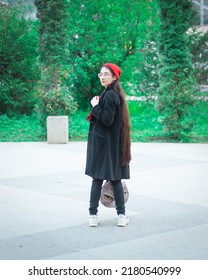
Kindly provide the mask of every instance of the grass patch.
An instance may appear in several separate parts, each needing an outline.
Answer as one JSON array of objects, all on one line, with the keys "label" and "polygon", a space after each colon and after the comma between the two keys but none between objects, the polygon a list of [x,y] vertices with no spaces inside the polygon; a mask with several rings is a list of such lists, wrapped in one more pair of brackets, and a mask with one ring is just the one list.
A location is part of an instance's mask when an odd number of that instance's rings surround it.
[{"label": "grass patch", "polygon": [[188,134],[189,142],[196,143],[208,143],[208,101],[207,100],[203,100],[196,102],[196,106],[190,109],[190,117],[194,123],[194,124],[192,131]]},{"label": "grass patch", "polygon": [[34,116],[22,116],[18,118],[10,118],[5,115],[4,116],[0,116],[0,141],[3,142],[20,142],[41,141],[45,141],[46,137],[46,135],[44,131],[40,125],[39,122],[38,118]]},{"label": "grass patch", "polygon": [[70,118],[69,123],[69,139],[73,141],[87,141],[88,135],[89,126],[89,122],[86,119],[88,112],[84,112],[80,110],[79,110]]},{"label": "grass patch", "polygon": [[[167,142],[161,125],[158,121],[158,114],[154,109],[154,102],[150,102],[128,101],[131,126],[131,137],[133,142]],[[16,142],[39,141],[46,141],[46,127],[44,130],[41,126],[38,119],[35,115],[30,116],[24,116],[17,118],[10,118],[6,116],[0,116],[0,142]],[[207,101],[199,101],[190,111],[189,117],[194,123],[193,129],[185,139],[184,137],[184,142],[197,143],[208,143],[208,118]],[[69,141],[87,141],[89,125],[89,123],[86,119],[88,112],[84,112],[79,109],[74,115],[69,118]]]},{"label": "grass patch", "polygon": [[154,138],[161,137],[163,133],[162,128],[160,124],[157,119],[158,119],[158,114],[154,109],[154,103],[152,102],[129,101],[128,103],[130,116],[131,130],[131,138],[133,142],[147,142],[151,139],[149,138]]}]

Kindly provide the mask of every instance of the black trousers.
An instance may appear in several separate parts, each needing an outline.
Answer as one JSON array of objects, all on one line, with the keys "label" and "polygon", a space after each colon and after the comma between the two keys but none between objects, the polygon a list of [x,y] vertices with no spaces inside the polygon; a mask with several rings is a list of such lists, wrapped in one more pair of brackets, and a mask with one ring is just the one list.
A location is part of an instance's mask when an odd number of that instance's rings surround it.
[{"label": "black trousers", "polygon": [[[90,215],[96,215],[98,211],[99,202],[101,194],[102,184],[103,184],[103,180],[97,179],[93,179],[92,182],[91,190],[90,195],[90,204],[89,211]],[[116,206],[117,214],[125,214],[124,196],[123,187],[120,179],[116,181],[111,181],[113,188]]]}]

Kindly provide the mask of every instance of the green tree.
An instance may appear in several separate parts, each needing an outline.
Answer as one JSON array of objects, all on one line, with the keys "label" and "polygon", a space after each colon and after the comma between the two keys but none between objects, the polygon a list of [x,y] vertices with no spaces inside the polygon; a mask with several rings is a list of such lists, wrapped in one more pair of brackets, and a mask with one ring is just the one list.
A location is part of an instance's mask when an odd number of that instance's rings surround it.
[{"label": "green tree", "polygon": [[157,98],[156,109],[161,113],[160,121],[162,124],[165,132],[169,139],[177,140],[177,141],[181,140],[191,131],[193,123],[188,121],[188,118],[190,106],[193,106],[193,95],[195,94],[196,84],[193,73],[193,67],[189,47],[189,43],[190,43],[187,31],[191,26],[194,13],[191,0],[178,0],[174,1],[168,0],[159,0],[160,5],[161,23],[160,43],[159,47],[160,51],[159,80],[159,85],[157,93]]},{"label": "green tree", "polygon": [[69,77],[68,83],[74,93],[79,104],[79,106],[84,107],[89,106],[89,101],[94,94],[98,94],[101,89],[97,75],[103,63],[108,62],[113,62],[122,66],[123,63],[132,52],[138,33],[139,9],[139,5],[138,1],[131,1],[123,0],[119,1],[111,0],[96,1],[86,0],[80,1],[70,1],[69,8],[69,13],[70,15],[68,27],[68,35],[71,40],[69,45],[70,61],[70,65],[72,65],[72,73]]},{"label": "green tree", "polygon": [[39,20],[39,62],[41,77],[38,87],[40,98],[38,105],[38,109],[43,122],[48,115],[60,115],[67,114],[69,115],[75,112],[76,108],[76,104],[67,84],[67,80],[70,73],[70,67],[67,63],[68,49],[68,45],[69,41],[67,31],[67,24],[69,19],[68,8],[68,0],[58,0],[54,1],[50,0],[45,1],[41,0],[35,0],[35,4],[37,9],[37,16]]},{"label": "green tree", "polygon": [[150,98],[154,95],[158,85],[158,38],[159,34],[160,20],[158,10],[158,1],[151,1],[143,0],[138,3],[139,7],[138,14],[134,16],[137,17],[138,23],[138,28],[137,35],[135,38],[134,46],[131,52],[131,55],[127,57],[125,64],[126,70],[126,78],[130,81],[129,85],[130,92],[134,95],[141,95]]},{"label": "green tree", "polygon": [[193,56],[192,60],[194,64],[195,68],[195,76],[197,80],[197,83],[203,85],[207,85],[208,83],[208,68],[207,64],[208,60],[208,32],[204,33],[198,32],[196,31],[190,34],[190,50]]},{"label": "green tree", "polygon": [[23,6],[8,6],[0,3],[0,82],[0,114],[6,114],[9,116],[24,114],[30,114],[34,108],[35,100],[34,88],[38,77],[36,65],[37,51],[37,27],[35,22],[26,18],[25,10]]}]

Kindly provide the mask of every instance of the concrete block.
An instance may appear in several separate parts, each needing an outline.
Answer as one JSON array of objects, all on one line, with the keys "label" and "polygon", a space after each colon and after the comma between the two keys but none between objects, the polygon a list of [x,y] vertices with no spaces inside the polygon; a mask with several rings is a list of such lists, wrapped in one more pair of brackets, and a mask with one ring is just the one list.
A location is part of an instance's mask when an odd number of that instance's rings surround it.
[{"label": "concrete block", "polygon": [[48,144],[64,144],[68,143],[68,116],[50,116],[48,117],[47,118],[47,140]]}]

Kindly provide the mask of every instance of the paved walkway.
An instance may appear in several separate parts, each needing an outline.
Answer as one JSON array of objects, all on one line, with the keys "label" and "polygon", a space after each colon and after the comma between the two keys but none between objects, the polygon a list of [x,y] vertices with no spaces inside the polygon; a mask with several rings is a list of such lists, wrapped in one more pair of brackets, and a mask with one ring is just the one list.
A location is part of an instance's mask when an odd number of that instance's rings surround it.
[{"label": "paved walkway", "polygon": [[81,260],[106,259],[140,259],[147,260],[174,259],[187,260],[191,259],[208,260],[208,144],[184,144],[132,143],[132,150],[133,158],[131,166],[131,178],[128,182],[130,197],[126,208],[131,221],[127,228],[116,228],[116,214],[114,209],[108,209],[101,205],[99,214],[101,222],[99,228],[88,228],[88,204],[91,179],[84,174],[86,150],[86,143],[69,142],[65,145],[50,145],[46,143],[40,142],[38,143],[0,143],[0,259],[8,260],[25,259],[57,259]]}]

